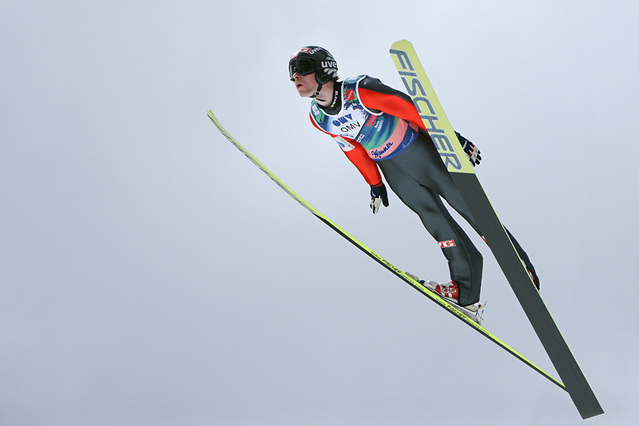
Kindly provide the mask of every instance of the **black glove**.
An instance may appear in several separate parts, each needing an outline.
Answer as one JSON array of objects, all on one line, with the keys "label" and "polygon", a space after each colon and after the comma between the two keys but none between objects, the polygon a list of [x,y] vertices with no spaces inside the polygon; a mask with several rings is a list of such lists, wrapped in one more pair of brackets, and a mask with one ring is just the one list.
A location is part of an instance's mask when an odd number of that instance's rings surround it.
[{"label": "black glove", "polygon": [[375,185],[371,185],[370,196],[371,194],[371,199],[370,206],[372,210],[373,214],[375,214],[379,211],[380,205],[382,202],[384,206],[387,207],[389,206],[388,196],[387,191],[383,182],[378,183],[380,184]]},{"label": "black glove", "polygon": [[462,147],[468,156],[470,161],[473,166],[479,165],[482,159],[480,150],[471,142],[464,137],[460,133],[456,132],[455,133],[457,136]]}]

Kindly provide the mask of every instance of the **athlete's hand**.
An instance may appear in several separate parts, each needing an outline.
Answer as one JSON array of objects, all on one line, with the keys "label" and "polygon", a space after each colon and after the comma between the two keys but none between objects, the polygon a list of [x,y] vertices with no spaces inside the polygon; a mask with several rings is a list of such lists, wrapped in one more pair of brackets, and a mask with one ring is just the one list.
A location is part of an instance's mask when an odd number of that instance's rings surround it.
[{"label": "athlete's hand", "polygon": [[473,166],[479,165],[482,159],[480,150],[471,142],[464,137],[459,133],[455,132],[464,150],[468,156],[470,161]]},{"label": "athlete's hand", "polygon": [[389,206],[388,196],[387,191],[382,181],[378,185],[371,185],[371,192],[370,190],[371,199],[370,206],[372,210],[373,214],[376,214],[379,210],[382,203],[385,207]]}]

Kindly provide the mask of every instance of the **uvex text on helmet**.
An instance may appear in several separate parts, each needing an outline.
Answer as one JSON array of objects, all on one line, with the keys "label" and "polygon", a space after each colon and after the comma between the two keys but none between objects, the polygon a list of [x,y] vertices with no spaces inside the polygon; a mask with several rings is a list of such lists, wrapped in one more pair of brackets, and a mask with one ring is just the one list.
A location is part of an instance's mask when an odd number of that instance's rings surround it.
[{"label": "uvex text on helmet", "polygon": [[296,72],[302,75],[307,75],[315,72],[315,79],[320,84],[324,84],[332,80],[337,80],[338,76],[338,70],[337,63],[328,50],[318,46],[305,46],[298,50],[291,58],[289,62],[289,76],[293,81],[293,74]]}]

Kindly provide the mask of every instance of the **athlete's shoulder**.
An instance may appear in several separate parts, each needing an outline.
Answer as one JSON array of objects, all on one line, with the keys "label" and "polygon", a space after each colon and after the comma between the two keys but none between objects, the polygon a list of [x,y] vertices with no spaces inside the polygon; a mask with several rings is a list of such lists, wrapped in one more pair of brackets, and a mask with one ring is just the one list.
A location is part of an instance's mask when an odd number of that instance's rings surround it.
[{"label": "athlete's shoulder", "polygon": [[369,76],[365,76],[359,83],[359,88],[369,90],[367,91],[375,92],[386,95],[392,95],[401,97],[401,98],[410,100],[410,97],[406,94],[385,84],[379,79],[374,77]]},{"label": "athlete's shoulder", "polygon": [[376,85],[380,85],[384,86],[384,85],[379,78],[373,76],[367,75],[363,75],[360,82],[360,86],[371,86],[375,87]]}]

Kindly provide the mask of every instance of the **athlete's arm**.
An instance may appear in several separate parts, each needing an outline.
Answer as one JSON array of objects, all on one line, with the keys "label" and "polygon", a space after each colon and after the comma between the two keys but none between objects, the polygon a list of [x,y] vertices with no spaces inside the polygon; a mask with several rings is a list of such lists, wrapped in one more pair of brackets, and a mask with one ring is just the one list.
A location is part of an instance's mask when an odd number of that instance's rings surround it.
[{"label": "athlete's arm", "polygon": [[[371,159],[363,146],[353,140],[348,147],[342,146],[342,150],[348,159],[352,162],[362,175],[367,183],[372,186],[379,186],[382,182],[381,174],[376,163]],[[326,134],[331,135],[319,127],[310,114],[309,118],[314,127]],[[348,142],[345,138],[344,142]]]},{"label": "athlete's arm", "polygon": [[[366,77],[359,83],[359,93],[361,102],[370,110],[377,112],[383,112],[399,118],[404,119],[420,127],[421,131],[428,133],[419,114],[410,97],[402,92],[385,85],[378,79],[371,77]],[[481,159],[480,152],[474,144],[462,136],[457,132],[455,132],[464,150],[467,154],[473,166],[479,165]]]},{"label": "athlete's arm", "polygon": [[370,186],[370,197],[371,195],[370,206],[373,214],[377,213],[382,205],[388,208],[389,204],[387,191],[382,179],[377,164],[368,155],[368,154],[361,144],[355,143],[351,145],[355,148],[343,151],[349,159],[358,169],[366,181]]},{"label": "athlete's arm", "polygon": [[368,155],[364,147],[358,143],[352,143],[353,149],[347,151],[343,151],[347,158],[352,162],[362,175],[367,183],[372,186],[379,186],[382,182],[382,178],[377,165]]},{"label": "athlete's arm", "polygon": [[418,126],[423,130],[427,130],[423,123],[419,114],[410,97],[404,93],[383,84],[379,79],[371,77],[365,77],[359,84],[359,93],[360,99],[366,108],[372,111],[379,112],[383,112],[396,117],[404,119]]}]

